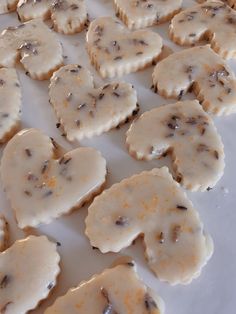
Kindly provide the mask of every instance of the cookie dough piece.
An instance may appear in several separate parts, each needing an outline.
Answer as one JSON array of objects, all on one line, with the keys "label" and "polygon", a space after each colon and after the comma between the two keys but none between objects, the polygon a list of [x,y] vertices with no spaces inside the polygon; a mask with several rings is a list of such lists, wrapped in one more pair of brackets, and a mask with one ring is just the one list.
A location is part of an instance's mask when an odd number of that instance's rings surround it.
[{"label": "cookie dough piece", "polygon": [[211,238],[204,233],[202,224],[198,213],[180,188],[178,183],[174,181],[167,168],[162,168],[144,172],[126,179],[106,190],[94,200],[88,210],[88,215],[86,219],[86,233],[92,246],[97,247],[102,253],[111,252],[118,252],[124,248],[128,247],[138,236],[143,235],[147,260],[150,267],[160,280],[167,281],[171,284],[188,283],[200,274],[202,268],[206,263],[212,254],[213,250],[213,244]]},{"label": "cookie dough piece", "polygon": [[236,112],[236,80],[233,72],[222,58],[218,55],[208,46],[201,46],[183,50],[175,53],[158,63],[154,69],[153,78],[154,89],[161,95],[167,98],[177,98],[180,100],[185,93],[191,89],[195,93],[196,97],[202,105],[205,111],[218,115],[226,115]]},{"label": "cookie dough piece", "polygon": [[208,114],[206,114],[200,105],[195,99],[162,106],[146,112],[138,119],[134,121],[127,133],[126,143],[130,154],[137,159],[151,160],[159,158],[170,151],[173,159],[173,164],[177,180],[186,188],[194,191],[199,190],[204,190],[215,185],[223,174],[224,168],[224,150],[223,145],[212,120]]},{"label": "cookie dough piece", "polygon": [[17,7],[17,11],[21,21],[26,21],[37,18],[41,18],[45,19],[51,18],[53,22],[54,28],[58,32],[66,34],[73,34],[79,32],[83,30],[87,19],[87,12],[85,2],[84,0],[45,0],[41,1],[27,0],[20,0]]},{"label": "cookie dough piece", "polygon": [[19,0],[1,0],[0,3],[0,14],[8,13],[14,11],[15,11],[18,1]]},{"label": "cookie dough piece", "polygon": [[9,27],[2,32],[0,36],[0,67],[14,67],[19,58],[21,63],[29,75],[34,79],[42,80],[50,78],[53,72],[63,64],[62,47],[55,34],[38,18],[15,27]]},{"label": "cookie dough piece", "polygon": [[0,215],[0,252],[4,251],[6,249],[8,242],[9,236],[8,223],[5,218],[4,216]]},{"label": "cookie dough piece", "polygon": [[158,34],[148,30],[143,30],[131,32],[118,22],[110,17],[102,17],[93,21],[90,24],[87,34],[87,49],[92,63],[103,78],[108,77],[121,76],[128,73],[137,71],[151,65],[153,61],[156,61],[161,52],[163,44],[162,39]]},{"label": "cookie dough piece", "polygon": [[180,11],[182,3],[182,0],[165,0],[167,1],[159,0],[145,0],[147,1],[139,0],[114,0],[117,16],[120,17],[123,22],[131,29],[145,28],[146,27],[165,22],[171,19],[174,15]]},{"label": "cookie dough piece", "polygon": [[92,75],[89,71],[79,65],[66,65],[53,74],[49,88],[49,94],[50,102],[53,106],[57,116],[65,131],[67,137],[70,141],[83,139],[85,137],[90,137],[98,135],[115,127],[137,112],[137,95],[132,85],[124,82],[116,82],[104,85],[103,87],[95,88]]},{"label": "cookie dough piece", "polygon": [[20,83],[15,69],[5,68],[0,68],[0,97],[1,101],[0,106],[0,143],[4,143],[15,134],[19,127],[20,121],[21,98],[21,94]]},{"label": "cookie dough piece", "polygon": [[99,152],[92,148],[77,148],[67,153],[59,159],[54,159],[54,146],[50,139],[40,131],[35,129],[30,129],[26,130],[22,130],[9,141],[3,153],[1,164],[1,175],[3,184],[7,195],[15,212],[17,222],[20,228],[35,227],[42,223],[48,223],[53,219],[70,212],[74,207],[78,208],[86,201],[90,199],[96,194],[100,192],[106,177],[106,162]]},{"label": "cookie dough piece", "polygon": [[60,272],[59,264],[60,258],[56,250],[56,244],[51,242],[44,236],[37,237],[35,236],[29,236],[28,238],[16,241],[9,249],[0,254],[0,313],[19,314],[19,313],[24,314],[36,307],[40,301],[48,297],[50,292],[56,284],[57,277]]},{"label": "cookie dough piece", "polygon": [[228,6],[219,1],[209,1],[209,2],[197,5],[186,9],[178,14],[172,19],[169,30],[171,39],[178,44],[183,45],[191,45],[198,42],[202,39],[209,39],[212,49],[224,58],[236,58],[236,12]]},{"label": "cookie dough piece", "polygon": [[147,287],[139,278],[136,272],[136,268],[134,262],[132,261],[126,264],[120,265],[110,269],[106,269],[103,273],[93,276],[89,281],[81,283],[78,287],[69,290],[66,295],[59,297],[53,305],[46,310],[45,314],[68,314],[66,313],[75,314],[79,313],[100,314],[102,313],[107,314],[115,313],[126,314],[132,313],[139,314],[160,314],[164,313],[164,304],[161,298]]}]

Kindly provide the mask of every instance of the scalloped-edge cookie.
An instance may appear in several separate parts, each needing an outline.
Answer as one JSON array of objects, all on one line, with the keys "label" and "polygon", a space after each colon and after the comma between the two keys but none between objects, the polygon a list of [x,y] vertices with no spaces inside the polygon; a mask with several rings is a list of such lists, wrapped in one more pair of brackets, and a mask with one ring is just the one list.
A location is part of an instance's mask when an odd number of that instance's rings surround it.
[{"label": "scalloped-edge cookie", "polygon": [[1,164],[1,177],[6,193],[15,212],[17,223],[20,228],[35,227],[42,223],[48,223],[53,219],[70,212],[74,207],[79,208],[87,201],[100,192],[105,182],[106,176],[106,161],[96,149],[85,147],[81,147],[73,150],[65,154],[59,159],[55,159],[54,151],[55,151],[54,142],[40,131],[36,129],[21,130],[9,141],[3,153]]},{"label": "scalloped-edge cookie", "polygon": [[55,31],[65,34],[73,34],[79,32],[83,30],[87,21],[87,12],[85,2],[84,0],[45,0],[41,1],[27,0],[19,0],[17,7],[17,12],[21,21],[25,22],[26,21],[37,18],[42,18],[45,20],[51,18]]},{"label": "scalloped-edge cookie", "polygon": [[174,15],[180,11],[182,3],[182,0],[148,0],[142,1],[144,0],[114,0],[117,16],[127,25],[129,29],[136,29],[143,28],[157,24],[163,23],[171,19]]},{"label": "scalloped-edge cookie", "polygon": [[188,100],[159,107],[146,112],[136,120],[133,123],[127,133],[126,142],[130,154],[137,159],[146,160],[151,160],[159,158],[169,152],[171,153],[176,179],[186,188],[194,191],[199,190],[203,191],[214,186],[223,175],[224,167],[224,147],[211,118],[202,108],[198,101],[194,100]]},{"label": "scalloped-edge cookie", "polygon": [[67,139],[71,141],[76,140],[81,140],[85,137],[89,138],[95,135],[99,135],[115,127],[137,112],[137,95],[135,90],[132,85],[124,82],[113,82],[95,89],[92,75],[88,70],[79,65],[71,64],[63,67],[53,74],[50,82],[49,91],[49,99],[63,128],[64,128]]},{"label": "scalloped-edge cookie", "polygon": [[157,60],[162,51],[163,44],[162,39],[157,33],[147,30],[131,31],[114,19],[110,17],[100,17],[91,22],[86,36],[88,54],[89,54],[91,62],[103,78],[110,77],[119,76],[140,70],[150,65]]},{"label": "scalloped-edge cookie", "polygon": [[20,83],[15,69],[7,68],[0,68],[0,97],[1,101],[0,106],[0,143],[3,143],[10,139],[17,131],[19,129],[20,123],[21,100],[22,96],[21,94]]},{"label": "scalloped-edge cookie", "polygon": [[26,73],[34,79],[42,80],[50,78],[53,72],[59,68],[63,64],[62,47],[54,32],[51,31],[41,19],[35,19],[15,27],[8,27],[7,29],[3,30],[0,36],[0,67],[14,67],[18,60],[18,58],[26,71]]},{"label": "scalloped-edge cookie", "polygon": [[202,46],[190,48],[174,53],[163,60],[156,65],[152,76],[153,78],[154,90],[156,91],[162,96],[166,98],[176,98],[180,100],[185,93],[191,90],[195,93],[196,97],[202,105],[205,111],[217,115],[227,115],[236,112],[236,79],[234,74],[225,61],[218,55],[207,45],[206,46]]},{"label": "scalloped-edge cookie", "polygon": [[7,248],[9,236],[8,223],[6,219],[3,215],[0,214],[0,252],[4,251]]},{"label": "scalloped-edge cookie", "polygon": [[18,0],[1,0],[0,3],[0,14],[11,13],[9,12],[15,11],[17,6]]},{"label": "scalloped-edge cookie", "polygon": [[86,219],[86,233],[92,246],[97,247],[102,253],[111,252],[117,252],[129,246],[138,236],[143,236],[145,247],[145,252],[149,266],[161,281],[166,281],[173,285],[181,283],[186,284],[199,275],[203,266],[207,263],[213,252],[213,243],[211,237],[205,234],[202,223],[197,212],[178,183],[174,180],[166,167],[146,171],[123,180],[105,191],[93,201],[88,210],[88,215]]},{"label": "scalloped-edge cookie", "polygon": [[95,275],[89,280],[82,282],[79,286],[69,290],[64,296],[58,298],[53,305],[46,310],[44,314],[68,314],[66,313],[75,314],[80,313],[99,314],[103,313],[104,314],[120,313],[125,314],[164,314],[164,303],[161,298],[143,283],[138,276],[135,263],[131,261],[112,268],[104,270],[101,274]]},{"label": "scalloped-edge cookie", "polygon": [[210,1],[186,9],[175,16],[172,20],[169,29],[171,39],[176,43],[180,45],[191,45],[196,43],[203,39],[209,39],[211,46],[211,48],[223,58],[236,58],[236,12],[225,4],[219,1]]},{"label": "scalloped-edge cookie", "polygon": [[59,265],[60,257],[56,249],[56,244],[49,241],[47,237],[43,236],[30,236],[24,239],[16,241],[9,249],[0,254],[0,313],[8,314],[24,314],[37,307],[37,306],[41,300],[46,299],[56,284],[58,274],[60,273],[60,269]]}]

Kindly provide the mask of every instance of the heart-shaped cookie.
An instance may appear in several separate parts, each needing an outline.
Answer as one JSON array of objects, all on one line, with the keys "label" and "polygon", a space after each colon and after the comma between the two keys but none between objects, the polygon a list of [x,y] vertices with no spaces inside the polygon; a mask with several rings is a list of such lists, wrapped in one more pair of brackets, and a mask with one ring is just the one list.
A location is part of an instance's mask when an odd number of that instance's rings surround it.
[{"label": "heart-shaped cookie", "polygon": [[236,112],[236,80],[233,72],[222,58],[218,55],[208,46],[201,46],[183,50],[172,54],[165,59],[158,63],[154,69],[153,78],[154,89],[161,95],[167,98],[171,97],[180,99],[185,93],[191,89],[195,93],[196,97],[202,105],[205,111],[218,115],[226,115]]},{"label": "heart-shaped cookie", "polygon": [[6,248],[8,243],[9,233],[8,227],[8,223],[5,218],[4,216],[0,215],[0,252],[4,251]]},{"label": "heart-shaped cookie", "polygon": [[124,121],[134,113],[137,113],[137,95],[132,85],[124,82],[116,82],[104,85],[103,87],[97,88],[94,87],[93,78],[89,71],[79,65],[66,65],[54,73],[51,79],[49,90],[49,96],[50,102],[53,106],[59,120],[65,131],[66,136],[70,141],[83,139],[85,137],[90,137],[98,135],[115,127]]},{"label": "heart-shaped cookie", "polygon": [[117,16],[120,17],[123,22],[131,29],[145,28],[146,27],[165,22],[171,19],[176,13],[180,11],[182,3],[182,0],[144,0],[146,1],[140,0],[114,0]]},{"label": "heart-shaped cookie", "polygon": [[102,253],[111,252],[118,252],[124,248],[128,247],[138,236],[143,235],[146,249],[145,252],[150,267],[160,280],[167,281],[172,284],[183,283],[188,283],[200,274],[201,269],[206,263],[212,254],[213,250],[213,244],[211,238],[204,233],[203,226],[198,213],[193,207],[192,203],[188,200],[184,192],[180,188],[178,183],[174,181],[167,168],[162,168],[144,172],[126,179],[106,190],[99,196],[95,198],[88,210],[88,215],[86,219],[86,234],[90,240],[91,245],[100,249]]},{"label": "heart-shaped cookie", "polygon": [[127,133],[126,143],[130,154],[138,159],[150,160],[159,158],[168,152],[172,155],[174,168],[177,180],[186,188],[192,190],[204,190],[215,185],[223,174],[224,168],[224,152],[223,145],[212,120],[196,100],[190,101],[178,102],[174,104],[165,105],[146,112],[138,119],[134,121]]},{"label": "heart-shaped cookie", "polygon": [[51,76],[53,72],[63,64],[62,47],[55,34],[43,23],[41,19],[36,19],[14,27],[8,27],[7,29],[3,30],[0,36],[0,67],[14,67],[19,58],[21,63],[29,75],[34,79],[42,80],[47,79]]},{"label": "heart-shaped cookie", "polygon": [[34,129],[19,131],[8,143],[4,151],[1,163],[1,175],[4,187],[7,195],[15,212],[17,221],[20,228],[35,227],[42,223],[49,223],[51,220],[71,211],[72,208],[81,206],[86,201],[90,199],[96,194],[100,192],[106,177],[106,162],[99,152],[92,148],[77,148],[67,153],[58,160],[54,159],[55,144],[45,135],[41,131]]},{"label": "heart-shaped cookie", "polygon": [[21,99],[21,92],[20,85],[17,74],[15,69],[5,68],[0,68],[0,97],[1,101],[0,106],[0,143],[4,143],[15,134],[19,127],[20,121]]},{"label": "heart-shaped cookie", "polygon": [[45,314],[75,314],[79,313],[96,314],[100,313],[107,314],[123,313],[124,314],[164,314],[164,304],[161,298],[144,284],[139,278],[136,272],[135,262],[131,261],[125,264],[119,265],[111,269],[107,269],[100,274],[92,277],[89,281],[81,283],[78,287],[69,290],[66,295],[58,298],[53,305],[46,310]]},{"label": "heart-shaped cookie", "polygon": [[56,244],[51,242],[44,236],[37,237],[35,236],[31,236],[25,239],[16,241],[9,249],[0,254],[0,313],[5,314],[23,314],[35,308],[41,300],[47,298],[50,292],[56,284],[57,277],[60,272],[59,264],[60,258],[56,250]]},{"label": "heart-shaped cookie", "polygon": [[0,3],[0,14],[8,13],[16,10],[17,5],[18,1],[19,0],[1,0]]},{"label": "heart-shaped cookie", "polygon": [[200,4],[186,9],[178,14],[172,19],[169,30],[171,39],[178,44],[183,45],[191,45],[205,38],[209,39],[211,44],[212,49],[224,58],[236,58],[236,11],[219,1],[209,1],[206,3]]},{"label": "heart-shaped cookie", "polygon": [[92,63],[103,78],[108,77],[121,76],[128,73],[137,71],[146,67],[152,64],[152,62],[156,61],[162,50],[163,42],[162,44],[162,39],[158,34],[148,30],[143,30],[131,32],[124,27],[124,26],[114,19],[110,17],[101,17],[91,22],[88,30],[86,39],[87,43],[87,49]]},{"label": "heart-shaped cookie", "polygon": [[41,1],[29,0],[19,0],[17,7],[18,14],[21,21],[26,21],[37,18],[41,18],[45,19],[51,18],[56,31],[66,34],[71,34],[82,31],[84,29],[87,19],[87,12],[85,2],[84,0],[45,0]]}]

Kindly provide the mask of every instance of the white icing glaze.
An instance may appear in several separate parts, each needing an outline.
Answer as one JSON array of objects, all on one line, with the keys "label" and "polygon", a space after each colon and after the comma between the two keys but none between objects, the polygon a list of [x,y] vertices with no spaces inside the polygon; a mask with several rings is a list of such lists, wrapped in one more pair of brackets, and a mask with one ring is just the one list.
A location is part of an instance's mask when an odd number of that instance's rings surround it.
[{"label": "white icing glaze", "polygon": [[172,19],[169,30],[171,38],[177,43],[181,45],[191,44],[195,43],[204,38],[210,39],[212,49],[224,58],[236,58],[236,11],[219,1],[209,1],[209,2],[188,8],[178,14]]},{"label": "white icing glaze", "polygon": [[162,43],[162,39],[158,34],[148,30],[143,30],[132,32],[128,30],[122,25],[114,19],[110,17],[101,17],[91,22],[87,34],[87,48],[91,61],[103,78],[108,77],[120,76],[127,73],[134,72],[147,66],[157,59],[161,52],[163,44]]},{"label": "white icing glaze", "polygon": [[134,29],[147,27],[152,25],[161,23],[166,21],[173,17],[180,9],[182,4],[182,0],[164,0],[166,1],[160,0],[114,0],[116,11],[118,15],[130,29]]},{"label": "white icing glaze", "polygon": [[37,79],[48,79],[55,70],[63,63],[62,48],[55,34],[39,19],[36,19],[20,25],[17,27],[10,27],[2,32],[0,36],[0,67],[13,67],[19,58],[22,65],[32,78]]},{"label": "white icing glaze", "polygon": [[55,30],[62,33],[67,34],[72,34],[76,32],[80,32],[84,27],[87,20],[87,12],[84,0],[43,0],[39,1],[29,0],[20,0],[17,7],[17,11],[21,20],[21,21],[25,21],[40,17],[44,19],[51,18],[53,22]]},{"label": "white icing glaze", "polygon": [[53,155],[54,146],[50,139],[40,131],[35,129],[28,130],[24,130],[15,135],[8,143],[4,151],[1,163],[1,175],[4,187],[8,197],[15,212],[17,221],[20,228],[24,228],[29,226],[34,227],[41,223],[47,223],[63,214],[70,212],[73,207],[79,207],[86,201],[99,192],[105,181],[106,173],[106,162],[99,152],[92,148],[77,148],[67,153],[57,161]]},{"label": "white icing glaze", "polygon": [[121,313],[124,314],[160,314],[164,313],[164,302],[140,280],[135,270],[135,266],[132,261],[130,264],[119,265],[110,269],[106,269],[103,273],[93,276],[88,282],[83,282],[77,287],[69,290],[65,296],[59,297],[53,305],[46,310],[45,314],[74,314],[78,313],[95,314]]},{"label": "white icing glaze", "polygon": [[88,215],[86,219],[86,234],[89,238],[92,246],[99,248],[104,253],[111,251],[116,253],[128,246],[140,235],[144,235],[145,251],[149,265],[160,280],[167,281],[172,284],[183,283],[188,283],[194,278],[200,274],[201,269],[213,253],[213,244],[211,238],[203,233],[203,226],[199,218],[198,213],[179,186],[172,178],[166,167],[163,168],[141,173],[130,178],[126,179],[106,190],[94,200],[88,210]]},{"label": "white icing glaze", "polygon": [[137,95],[132,85],[124,82],[116,82],[107,84],[102,87],[95,89],[92,75],[88,70],[77,65],[68,65],[61,68],[52,76],[49,88],[49,93],[50,101],[54,108],[58,118],[64,128],[67,138],[72,141],[76,139],[80,140],[85,137],[90,137],[98,135],[115,127],[132,115],[137,108]]},{"label": "white icing glaze", "polygon": [[205,111],[219,115],[235,113],[236,111],[236,80],[233,72],[222,58],[218,55],[208,46],[201,46],[183,50],[172,54],[165,59],[158,63],[154,69],[153,76],[153,81],[155,89],[157,90],[159,94],[165,97],[172,97],[181,99],[181,96],[185,93],[192,87],[197,98],[201,103]]},{"label": "white icing glaze", "polygon": [[[6,249],[7,244],[8,240],[8,224],[4,216],[0,216],[0,252],[1,252]],[[0,272],[1,274],[1,269]]]},{"label": "white icing glaze", "polygon": [[223,175],[224,167],[224,150],[223,145],[212,120],[208,114],[206,114],[200,105],[196,100],[190,101],[178,102],[174,104],[165,105],[144,113],[142,116],[133,123],[127,133],[126,141],[130,154],[139,159],[150,160],[160,158],[162,154],[170,151],[173,159],[174,167],[176,174],[176,178],[179,178],[179,182],[186,188],[193,190],[205,190],[209,187],[213,187]]},{"label": "white icing glaze", "polygon": [[0,14],[8,13],[15,10],[17,5],[18,0],[1,0],[0,3]]},{"label": "white icing glaze", "polygon": [[45,299],[56,284],[57,277],[60,271],[59,265],[60,257],[56,250],[56,244],[52,243],[44,236],[37,237],[31,236],[25,239],[16,241],[11,247],[2,253],[0,253],[0,287],[1,291],[0,296],[0,312],[7,314],[23,314],[28,313],[28,311],[35,308],[41,300]]},{"label": "white icing glaze", "polygon": [[0,106],[0,143],[4,142],[10,137],[14,134],[19,124],[20,119],[21,99],[21,92],[20,85],[17,74],[15,69],[2,68],[0,70],[0,97],[1,101]]}]

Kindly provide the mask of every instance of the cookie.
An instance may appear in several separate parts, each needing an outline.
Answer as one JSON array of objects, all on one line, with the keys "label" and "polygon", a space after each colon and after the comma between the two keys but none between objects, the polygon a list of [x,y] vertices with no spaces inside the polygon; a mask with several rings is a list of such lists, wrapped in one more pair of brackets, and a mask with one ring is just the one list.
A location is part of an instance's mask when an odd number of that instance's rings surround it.
[{"label": "cookie", "polygon": [[134,240],[139,236],[143,235],[145,247],[145,251],[149,266],[161,281],[166,281],[171,284],[188,283],[200,274],[202,268],[206,263],[212,254],[213,250],[213,243],[210,236],[204,233],[203,226],[198,213],[179,186],[173,179],[167,168],[149,170],[126,179],[106,190],[92,202],[88,210],[88,215],[86,219],[86,233],[92,246],[97,247],[102,253],[111,252],[117,252],[131,245]]},{"label": "cookie", "polygon": [[63,64],[62,47],[55,34],[38,18],[15,27],[8,27],[7,29],[3,30],[0,36],[0,67],[14,67],[19,58],[21,64],[22,64],[28,75],[35,79],[41,80],[48,79],[56,69],[57,69]]},{"label": "cookie", "polygon": [[160,314],[164,313],[164,304],[161,298],[158,296],[139,279],[134,262],[132,261],[106,270],[101,273],[101,274],[93,276],[89,281],[83,282],[77,287],[69,290],[66,295],[58,298],[53,305],[46,310],[45,314],[68,314],[66,313],[74,314],[78,313],[101,314],[101,313],[106,314],[118,313],[127,314],[131,313],[140,314]]},{"label": "cookie", "polygon": [[84,0],[46,0],[42,1],[26,0],[20,0],[17,6],[17,10],[20,20],[24,22],[32,19],[39,18],[47,19],[51,17],[53,24],[55,30],[61,33],[68,34],[73,34],[81,31],[84,29],[87,19],[87,12],[85,2]]},{"label": "cookie", "polygon": [[99,135],[117,126],[135,113],[137,113],[137,95],[135,90],[132,85],[124,82],[116,82],[108,84],[98,88],[94,88],[93,77],[89,71],[79,65],[66,65],[53,74],[49,88],[49,96],[50,102],[53,106],[59,120],[65,131],[66,135],[69,141],[77,140],[81,140],[85,137],[89,138],[95,135]]},{"label": "cookie", "polygon": [[106,178],[106,162],[99,152],[92,148],[77,148],[67,153],[59,159],[55,159],[54,152],[54,142],[40,131],[35,129],[30,129],[26,130],[22,130],[9,141],[3,153],[1,164],[1,174],[2,180],[6,193],[15,212],[17,223],[20,228],[35,227],[42,223],[48,223],[53,219],[70,212],[74,208],[81,207],[85,201],[89,200],[96,194],[100,192]]},{"label": "cookie", "polygon": [[16,241],[11,247],[2,253],[0,253],[0,287],[1,291],[0,296],[0,313],[18,314],[21,313],[23,314],[35,308],[41,300],[47,298],[50,292],[56,284],[57,277],[60,271],[59,263],[60,259],[56,249],[56,244],[51,242],[44,236],[37,237],[35,236],[30,236],[25,239]]},{"label": "cookie", "polygon": [[148,30],[143,30],[131,32],[113,18],[109,17],[101,17],[91,22],[88,30],[86,39],[87,43],[87,49],[92,63],[103,78],[110,77],[119,76],[140,70],[150,65],[157,59],[161,52],[163,44],[162,39],[158,34]]},{"label": "cookie", "polygon": [[15,11],[17,4],[18,0],[1,0],[0,5],[0,14],[8,13],[14,11]]},{"label": "cookie", "polygon": [[159,0],[114,0],[117,16],[131,29],[145,28],[146,27],[165,22],[171,19],[174,15],[180,11],[182,3],[182,0],[165,0],[167,1]]},{"label": "cookie", "polygon": [[[236,9],[236,0],[222,0],[222,2],[223,2],[230,6],[231,8]],[[208,1],[209,0],[204,1],[206,0],[199,0],[196,2],[201,3]]]},{"label": "cookie", "polygon": [[4,216],[0,215],[0,252],[4,251],[7,248],[9,236],[8,223]]},{"label": "cookie", "polygon": [[191,45],[196,43],[203,39],[209,39],[212,49],[224,58],[236,58],[236,12],[228,6],[219,1],[209,1],[209,2],[190,7],[176,15],[172,20],[169,29],[171,39],[176,43],[182,45]]},{"label": "cookie", "polygon": [[20,83],[15,69],[5,68],[0,68],[0,97],[1,101],[0,108],[0,143],[4,143],[14,135],[18,129],[20,124],[21,97]]},{"label": "cookie", "polygon": [[233,72],[222,58],[218,55],[208,46],[201,46],[183,50],[175,53],[158,63],[154,69],[153,78],[154,89],[162,96],[168,98],[176,98],[180,100],[186,92],[192,90],[202,105],[205,111],[218,115],[226,115],[236,112],[236,80]]},{"label": "cookie", "polygon": [[173,166],[177,180],[186,188],[194,191],[199,190],[203,191],[212,187],[216,184],[223,174],[224,168],[224,150],[223,145],[212,120],[208,114],[204,112],[197,100],[188,100],[181,102],[162,106],[146,112],[138,119],[134,121],[127,133],[126,142],[130,154],[137,159],[146,160],[151,160],[159,158],[170,152],[173,160]]}]

